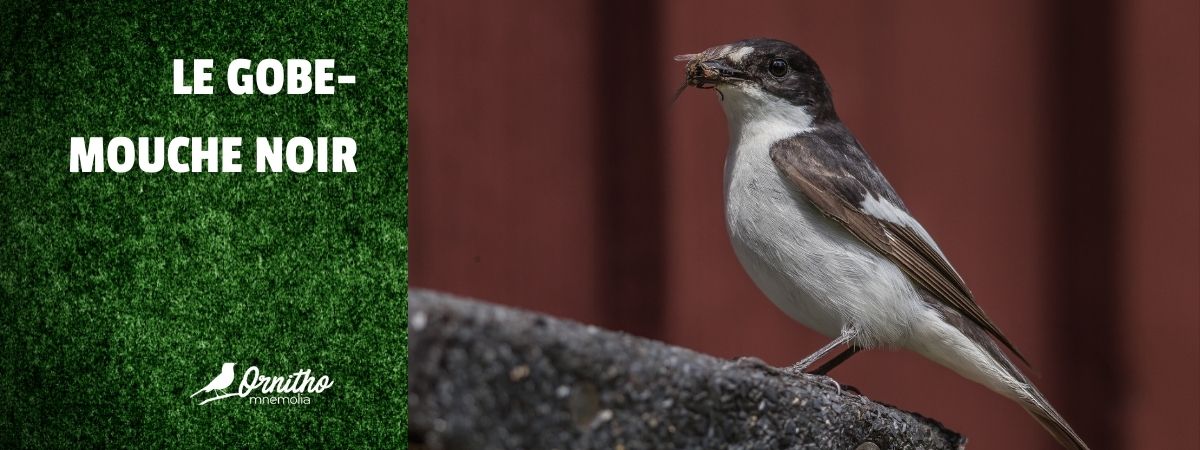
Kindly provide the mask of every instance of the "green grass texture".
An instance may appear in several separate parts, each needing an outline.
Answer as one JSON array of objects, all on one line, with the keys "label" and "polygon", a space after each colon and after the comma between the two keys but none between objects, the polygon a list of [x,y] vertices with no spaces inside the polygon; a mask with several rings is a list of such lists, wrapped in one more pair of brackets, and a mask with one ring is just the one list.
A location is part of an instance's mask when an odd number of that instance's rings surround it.
[{"label": "green grass texture", "polygon": [[[403,448],[407,438],[407,2],[322,1],[311,6],[252,2],[50,1],[24,0],[0,5],[0,332],[0,448]],[[242,173],[69,172],[70,138],[74,136],[242,136]],[[225,67],[234,59],[336,59],[335,73],[357,76],[356,85],[338,85],[336,95],[232,95],[225,86]],[[305,405],[256,405],[236,396],[200,406],[203,395],[188,398],[217,375],[223,362],[235,362],[238,379],[253,364],[266,375],[288,375],[304,368],[335,383]],[[356,173],[256,173],[254,137],[347,136],[357,140]],[[173,95],[172,59],[214,59],[213,95]]]}]

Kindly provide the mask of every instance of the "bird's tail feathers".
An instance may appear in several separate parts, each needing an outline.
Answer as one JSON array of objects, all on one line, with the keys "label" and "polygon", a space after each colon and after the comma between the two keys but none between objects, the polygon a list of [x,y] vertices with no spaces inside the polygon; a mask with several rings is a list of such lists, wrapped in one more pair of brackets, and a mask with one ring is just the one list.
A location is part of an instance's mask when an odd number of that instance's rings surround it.
[{"label": "bird's tail feathers", "polygon": [[1058,443],[1066,448],[1078,450],[1089,450],[1088,446],[1050,404],[1040,392],[1031,384],[1027,384],[1027,389],[1023,398],[1018,399],[1021,405],[1030,415],[1034,417],[1041,426],[1050,433]]},{"label": "bird's tail feathers", "polygon": [[[964,317],[961,313],[945,308],[941,312],[947,323],[976,345],[953,345],[945,347],[927,347],[923,349],[926,356],[1015,401],[1033,417],[1058,442],[1067,449],[1088,450],[1088,446],[1051,405],[1045,397],[1006,355],[1002,349],[982,327]],[[982,355],[970,350],[983,350]],[[948,356],[959,353],[959,357]]]},{"label": "bird's tail feathers", "polygon": [[189,398],[193,398],[200,393],[205,391],[205,389],[200,389],[189,397]]}]

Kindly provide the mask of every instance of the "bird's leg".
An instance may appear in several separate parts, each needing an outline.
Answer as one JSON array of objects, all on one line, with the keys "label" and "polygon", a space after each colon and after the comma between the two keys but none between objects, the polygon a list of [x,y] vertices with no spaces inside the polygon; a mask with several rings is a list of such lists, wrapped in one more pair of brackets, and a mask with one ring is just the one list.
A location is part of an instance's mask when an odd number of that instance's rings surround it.
[{"label": "bird's leg", "polygon": [[813,371],[809,372],[810,374],[819,375],[826,375],[833,369],[850,358],[852,356],[861,350],[859,347],[852,345],[844,351],[836,356],[832,359]]},{"label": "bird's leg", "polygon": [[785,370],[788,372],[795,373],[801,373],[811,365],[825,356],[835,348],[850,341],[856,337],[858,333],[856,329],[851,327],[844,330],[841,335],[820,349],[816,352]]}]

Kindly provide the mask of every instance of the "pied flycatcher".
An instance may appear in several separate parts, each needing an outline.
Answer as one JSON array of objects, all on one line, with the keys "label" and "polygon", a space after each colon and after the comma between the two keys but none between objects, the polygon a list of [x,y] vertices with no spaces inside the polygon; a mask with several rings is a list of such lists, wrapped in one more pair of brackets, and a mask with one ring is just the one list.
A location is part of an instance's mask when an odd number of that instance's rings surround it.
[{"label": "pied flycatcher", "polygon": [[796,46],[776,39],[750,39],[675,58],[686,62],[687,85],[718,90],[731,134],[725,166],[724,186],[726,226],[738,260],[761,291],[788,316],[835,340],[791,368],[800,372],[843,343],[851,348],[815,372],[824,373],[860,349],[899,347],[912,350],[1022,405],[1064,448],[1089,448],[1005,354],[1001,344],[1024,362],[1024,358],[979,307],[964,282],[923,227],[910,214],[902,201],[835,112],[830,89],[814,60]]}]

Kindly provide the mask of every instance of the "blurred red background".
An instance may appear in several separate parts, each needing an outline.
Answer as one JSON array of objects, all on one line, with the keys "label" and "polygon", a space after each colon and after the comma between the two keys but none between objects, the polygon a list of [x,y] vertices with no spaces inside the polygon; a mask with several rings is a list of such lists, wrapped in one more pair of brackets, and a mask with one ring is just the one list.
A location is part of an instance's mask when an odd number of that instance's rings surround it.
[{"label": "blurred red background", "polygon": [[[713,91],[687,91],[673,106],[668,99],[682,81],[682,66],[670,57],[747,37],[775,37],[795,43],[817,58],[832,86],[839,113],[968,282],[981,305],[1032,360],[1035,381],[1093,448],[1199,448],[1200,439],[1200,65],[1196,0],[909,2],[717,2],[558,1],[482,2],[415,0],[411,2],[411,285],[463,294],[622,330],[724,357],[756,355],[776,365],[790,364],[828,341],[786,318],[754,287],[735,259],[724,231],[721,176],[727,141],[725,120]],[[871,397],[939,419],[969,437],[974,449],[1057,448],[1044,432],[1015,405],[911,353],[881,350],[860,354],[832,374]]]}]

